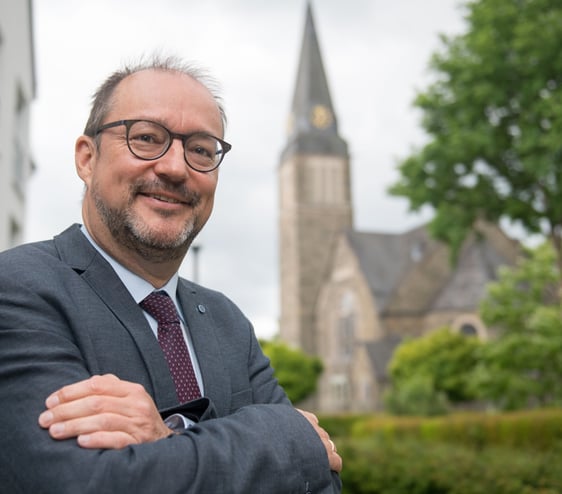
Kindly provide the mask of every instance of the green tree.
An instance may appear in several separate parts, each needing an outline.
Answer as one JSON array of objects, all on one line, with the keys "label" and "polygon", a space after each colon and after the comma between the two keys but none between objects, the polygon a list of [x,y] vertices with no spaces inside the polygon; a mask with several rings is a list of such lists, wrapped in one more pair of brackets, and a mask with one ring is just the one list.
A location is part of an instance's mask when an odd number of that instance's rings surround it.
[{"label": "green tree", "polygon": [[415,375],[404,380],[399,384],[385,391],[384,396],[385,409],[389,412],[395,415],[405,415],[428,416],[443,415],[449,411],[450,404],[445,394],[441,391],[436,390],[433,378],[427,375]]},{"label": "green tree", "polygon": [[476,0],[465,4],[467,29],[465,34],[453,37],[442,36],[442,49],[431,58],[430,67],[437,78],[426,91],[419,93],[413,105],[422,111],[422,125],[428,135],[428,144],[417,150],[399,164],[400,180],[389,189],[392,194],[407,197],[412,211],[428,205],[436,211],[430,228],[436,237],[448,242],[455,253],[478,218],[496,222],[502,217],[522,226],[527,232],[540,233],[551,240],[556,251],[558,268],[562,270],[562,109],[562,58],[559,47],[562,36],[562,2],[558,0]]},{"label": "green tree", "polygon": [[300,402],[315,392],[317,386],[317,382],[323,368],[320,358],[310,356],[299,350],[290,347],[282,342],[275,340],[259,342],[265,354],[270,360],[276,376],[280,384],[285,390],[290,400],[294,403]]},{"label": "green tree", "polygon": [[498,273],[498,281],[488,284],[485,296],[480,305],[480,314],[483,320],[487,325],[500,330],[502,334],[508,333],[525,332],[537,309],[544,306],[558,307],[557,287],[560,283],[560,274],[556,267],[556,257],[552,246],[547,242],[533,249],[527,249],[525,256],[521,257],[514,267],[501,267]]},{"label": "green tree", "polygon": [[487,295],[481,305],[481,316],[486,324],[496,329],[498,335],[483,347],[473,383],[475,392],[482,398],[490,400],[498,407],[504,409],[517,409],[545,405],[562,404],[562,328],[561,307],[557,294],[560,276],[556,266],[556,256],[550,243],[546,243],[528,252],[528,256],[520,261],[516,267],[501,269],[498,281],[488,286]]},{"label": "green tree", "polygon": [[[420,408],[420,415],[425,408],[429,398],[433,399],[436,410],[442,410],[445,402],[456,403],[469,401],[474,398],[473,391],[470,381],[472,373],[477,363],[480,340],[454,332],[448,328],[443,328],[431,332],[422,337],[406,341],[399,345],[392,358],[388,368],[393,388],[386,397],[386,402],[394,411]],[[406,404],[409,400],[413,402],[411,406]]]}]

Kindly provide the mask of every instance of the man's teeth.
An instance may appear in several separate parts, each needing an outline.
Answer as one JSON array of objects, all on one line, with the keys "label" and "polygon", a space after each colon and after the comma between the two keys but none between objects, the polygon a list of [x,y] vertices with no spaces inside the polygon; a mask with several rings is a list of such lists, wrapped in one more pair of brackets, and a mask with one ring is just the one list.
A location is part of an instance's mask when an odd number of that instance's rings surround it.
[{"label": "man's teeth", "polygon": [[180,201],[171,198],[152,194],[154,195],[150,195],[154,198],[164,202],[176,204],[180,203]]}]

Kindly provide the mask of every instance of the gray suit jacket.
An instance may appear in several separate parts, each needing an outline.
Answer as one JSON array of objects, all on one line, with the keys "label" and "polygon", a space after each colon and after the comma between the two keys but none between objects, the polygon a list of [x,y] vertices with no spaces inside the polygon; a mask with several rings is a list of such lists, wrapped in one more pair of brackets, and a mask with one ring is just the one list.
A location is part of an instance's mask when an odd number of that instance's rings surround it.
[{"label": "gray suit jacket", "polygon": [[[178,295],[191,334],[204,381],[205,397],[192,403],[180,404],[163,354],[142,312],[112,269],[74,225],[53,240],[18,247],[0,254],[0,493],[7,493],[221,493],[331,493],[340,491],[339,477],[329,471],[327,457],[321,442],[310,425],[292,406],[275,379],[267,358],[262,354],[250,323],[233,303],[221,294],[180,279]],[[122,379],[142,384],[164,416],[179,410],[200,422],[183,434],[151,443],[131,446],[118,450],[91,450],[79,448],[75,440],[55,441],[37,423],[47,396],[64,385],[104,373],[113,373]]]}]

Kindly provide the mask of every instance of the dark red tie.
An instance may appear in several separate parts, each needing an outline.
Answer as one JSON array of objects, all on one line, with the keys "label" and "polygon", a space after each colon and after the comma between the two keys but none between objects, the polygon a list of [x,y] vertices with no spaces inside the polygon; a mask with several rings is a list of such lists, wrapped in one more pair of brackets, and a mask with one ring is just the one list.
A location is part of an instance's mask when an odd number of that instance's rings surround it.
[{"label": "dark red tie", "polygon": [[158,291],[152,293],[141,302],[140,306],[158,322],[158,340],[167,360],[180,402],[186,402],[201,397],[200,391],[184,337],[181,328],[179,317],[173,302],[165,291]]}]

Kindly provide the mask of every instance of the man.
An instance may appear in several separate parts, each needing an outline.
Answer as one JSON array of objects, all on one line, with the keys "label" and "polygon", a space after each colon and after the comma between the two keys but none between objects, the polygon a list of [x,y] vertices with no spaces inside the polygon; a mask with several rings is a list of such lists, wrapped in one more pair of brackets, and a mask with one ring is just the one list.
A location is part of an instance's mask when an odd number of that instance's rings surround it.
[{"label": "man", "polygon": [[[339,492],[341,486],[337,475],[343,463],[327,433],[319,426],[314,415],[294,409],[273,376],[272,369],[260,349],[250,323],[228,298],[178,277],[177,272],[190,244],[211,215],[219,165],[231,146],[223,140],[225,119],[221,101],[202,74],[170,58],[128,68],[109,77],[97,92],[84,135],[77,139],[75,150],[76,171],[84,183],[83,226],[74,225],[53,240],[15,248],[0,255],[0,492],[19,493],[125,493],[261,493]],[[159,339],[173,333],[177,339],[171,344]]]}]

